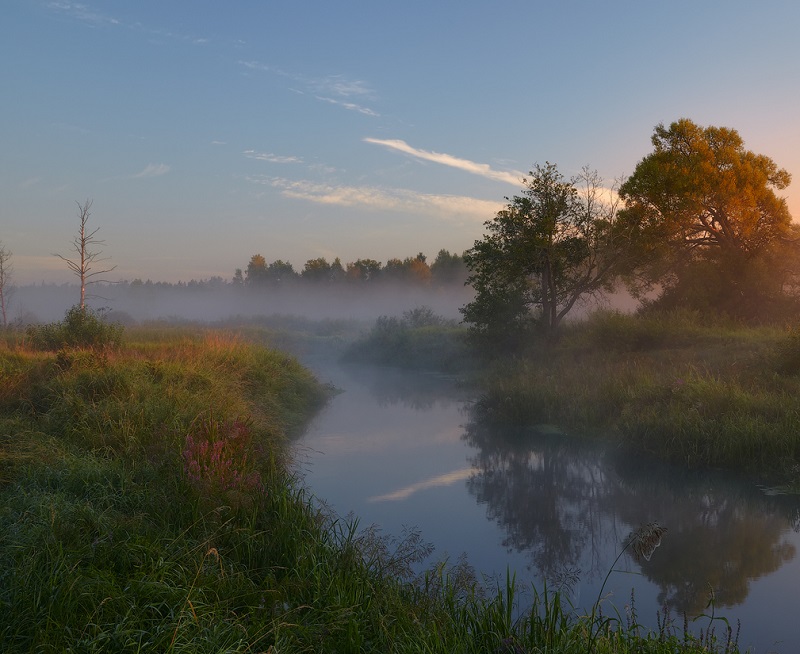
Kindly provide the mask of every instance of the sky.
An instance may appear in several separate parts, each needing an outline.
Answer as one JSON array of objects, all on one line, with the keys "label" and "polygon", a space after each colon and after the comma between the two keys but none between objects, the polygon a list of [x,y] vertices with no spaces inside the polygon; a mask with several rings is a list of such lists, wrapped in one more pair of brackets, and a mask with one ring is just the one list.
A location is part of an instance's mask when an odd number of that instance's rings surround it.
[{"label": "sky", "polygon": [[627,2],[507,0],[301,1],[141,0],[3,0],[0,9],[0,241],[11,252],[15,284],[75,281],[59,254],[70,257],[78,228],[78,203],[93,200],[89,228],[96,228],[113,279],[168,281],[230,277],[256,254],[291,262],[298,271],[308,259],[406,258],[423,251],[431,262],[441,248],[460,254],[484,234],[484,222],[522,189],[521,178],[537,164],[554,163],[567,178],[589,165],[608,182],[632,173],[638,161],[650,152],[653,127],[685,117],[699,124],[737,128],[748,149],[768,156],[796,177],[784,194],[795,219],[800,217],[800,5],[796,0]]}]

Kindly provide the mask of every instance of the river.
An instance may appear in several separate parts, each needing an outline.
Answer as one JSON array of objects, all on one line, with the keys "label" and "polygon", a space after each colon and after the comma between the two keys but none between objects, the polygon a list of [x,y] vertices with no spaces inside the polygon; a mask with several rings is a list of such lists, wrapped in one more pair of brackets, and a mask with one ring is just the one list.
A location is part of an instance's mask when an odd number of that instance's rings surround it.
[{"label": "river", "polygon": [[[668,530],[650,559],[638,563],[625,553],[618,561],[603,591],[603,614],[625,616],[633,601],[639,623],[656,630],[658,612],[671,614],[679,634],[683,630],[683,613],[693,616],[706,612],[713,591],[715,614],[727,618],[734,627],[741,621],[740,646],[759,654],[800,652],[800,624],[796,615],[800,604],[800,497],[770,494],[744,479],[716,472],[690,472],[625,454],[608,445],[563,434],[553,428],[518,430],[489,429],[474,422],[470,399],[450,380],[435,376],[366,366],[352,366],[306,361],[319,377],[341,390],[320,413],[296,444],[297,461],[310,491],[341,516],[353,513],[363,526],[375,524],[387,537],[398,538],[412,528],[436,548],[428,563],[445,558],[455,563],[462,554],[483,578],[503,584],[508,570],[523,588],[561,587],[575,607],[591,607],[629,532],[654,520]],[[694,626],[705,627],[709,619],[701,618]],[[726,625],[716,621],[718,635]]]}]

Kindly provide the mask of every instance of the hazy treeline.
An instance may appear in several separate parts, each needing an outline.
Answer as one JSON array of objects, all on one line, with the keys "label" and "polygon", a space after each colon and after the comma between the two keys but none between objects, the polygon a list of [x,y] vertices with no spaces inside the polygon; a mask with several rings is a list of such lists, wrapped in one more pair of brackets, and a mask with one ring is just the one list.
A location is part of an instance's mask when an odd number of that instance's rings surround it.
[{"label": "hazy treeline", "polygon": [[343,265],[338,257],[329,263],[324,257],[307,260],[302,270],[296,271],[292,264],[280,259],[268,264],[263,255],[257,254],[252,256],[245,270],[237,269],[232,280],[233,284],[254,287],[298,282],[309,283],[350,283],[399,282],[420,285],[446,285],[465,282],[468,272],[462,255],[453,254],[442,248],[431,265],[427,261],[426,255],[420,252],[415,257],[391,258],[384,264],[374,259],[358,259]]},{"label": "hazy treeline", "polygon": [[[324,258],[309,260],[299,272],[290,263],[280,260],[268,264],[262,255],[254,255],[244,272],[238,269],[230,280],[220,277],[172,283],[138,279],[109,283],[92,284],[88,291],[88,303],[93,309],[106,309],[109,318],[123,323],[163,319],[170,320],[217,321],[231,318],[283,314],[319,319],[349,319],[371,321],[383,315],[397,315],[421,305],[433,307],[437,313],[449,318],[460,318],[459,309],[473,298],[473,290],[464,284],[467,275],[462,256],[442,249],[430,265],[424,254],[402,259],[390,259],[384,264],[372,259],[362,259],[342,265],[338,258],[329,264]],[[80,289],[76,283],[40,284],[16,287],[10,311],[10,321],[25,324],[59,320],[80,298]]]}]

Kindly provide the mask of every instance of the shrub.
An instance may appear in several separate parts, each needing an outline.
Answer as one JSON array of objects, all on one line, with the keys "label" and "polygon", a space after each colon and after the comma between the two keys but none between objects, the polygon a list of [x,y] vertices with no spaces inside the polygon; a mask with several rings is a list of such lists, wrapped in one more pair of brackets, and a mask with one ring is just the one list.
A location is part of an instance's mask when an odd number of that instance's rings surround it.
[{"label": "shrub", "polygon": [[110,348],[117,347],[121,344],[123,329],[121,325],[105,321],[101,312],[95,311],[87,307],[83,308],[76,305],[69,309],[62,321],[43,325],[31,325],[26,332],[28,341],[34,349],[55,351],[66,348]]},{"label": "shrub", "polygon": [[390,316],[380,316],[369,332],[349,347],[344,356],[345,360],[423,370],[435,370],[443,372],[456,372],[468,369],[473,363],[466,341],[466,330],[455,323],[434,313],[430,308],[423,306],[404,312],[401,318]]}]

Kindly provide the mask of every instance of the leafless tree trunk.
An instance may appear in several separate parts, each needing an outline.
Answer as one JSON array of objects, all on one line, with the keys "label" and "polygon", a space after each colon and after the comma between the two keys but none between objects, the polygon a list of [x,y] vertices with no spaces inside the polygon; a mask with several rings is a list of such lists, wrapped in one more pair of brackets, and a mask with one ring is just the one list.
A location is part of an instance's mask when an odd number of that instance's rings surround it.
[{"label": "leafless tree trunk", "polygon": [[0,312],[2,315],[2,323],[3,327],[7,327],[7,311],[10,293],[10,287],[13,268],[10,262],[11,256],[11,252],[0,243]]},{"label": "leafless tree trunk", "polygon": [[87,228],[92,201],[88,199],[82,205],[76,201],[80,223],[79,235],[73,239],[73,249],[80,259],[69,259],[59,254],[54,255],[65,261],[70,269],[80,280],[80,309],[85,311],[86,288],[88,284],[104,280],[94,278],[100,275],[110,272],[117,266],[95,270],[96,265],[109,259],[100,257],[101,251],[91,250],[91,246],[101,245],[105,242],[96,238],[99,227],[91,231]]}]

